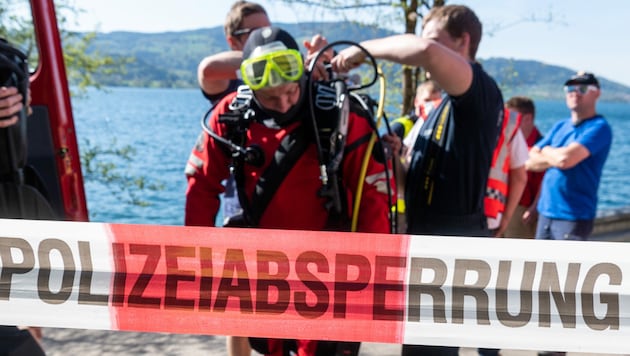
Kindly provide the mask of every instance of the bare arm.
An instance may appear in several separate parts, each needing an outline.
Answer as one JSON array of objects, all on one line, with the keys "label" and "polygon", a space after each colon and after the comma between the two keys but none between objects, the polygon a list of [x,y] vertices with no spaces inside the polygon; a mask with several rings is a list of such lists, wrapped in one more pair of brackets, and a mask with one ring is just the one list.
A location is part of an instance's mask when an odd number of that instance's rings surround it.
[{"label": "bare arm", "polygon": [[[433,40],[422,38],[412,34],[404,34],[365,41],[360,44],[376,58],[392,61],[405,65],[420,66],[431,73],[431,79],[436,81],[448,94],[456,96],[465,93],[471,85],[473,75],[470,63],[459,54]],[[360,65],[365,59],[365,55],[358,47],[350,47],[340,52],[333,60],[333,67],[337,70],[346,71]]]},{"label": "bare arm", "polygon": [[560,169],[570,169],[591,155],[589,151],[585,146],[576,142],[574,142],[565,147],[553,148],[549,146],[544,147],[541,152],[548,158],[551,165]]},{"label": "bare arm", "polygon": [[394,134],[384,134],[382,139],[392,150],[394,166],[396,178],[396,184],[398,192],[404,192],[405,187],[406,175],[408,168],[408,163],[403,159],[404,155],[402,157],[400,154],[402,150],[404,153],[407,148],[402,144],[401,138]]},{"label": "bare arm", "polygon": [[242,60],[242,51],[228,51],[206,57],[199,63],[197,74],[199,85],[204,92],[211,95],[221,93],[227,89],[229,85],[229,81],[237,78],[236,72],[240,67]]},{"label": "bare arm", "polygon": [[523,223],[527,225],[536,223],[537,219],[537,206],[540,196],[540,190],[541,192],[540,186],[535,197],[532,203],[528,208],[523,214],[521,218],[523,222]]},{"label": "bare arm", "polygon": [[508,191],[505,208],[499,227],[496,232],[495,236],[502,237],[521,198],[523,192],[527,183],[527,172],[524,165],[513,169],[510,169],[508,177]]},{"label": "bare arm", "polygon": [[572,142],[568,146],[555,148],[548,146],[546,146],[541,149],[534,147],[530,150],[529,159],[526,164],[527,170],[536,171],[543,171],[550,167],[555,167],[563,170],[571,168],[590,156],[590,153],[586,147],[576,142]]}]

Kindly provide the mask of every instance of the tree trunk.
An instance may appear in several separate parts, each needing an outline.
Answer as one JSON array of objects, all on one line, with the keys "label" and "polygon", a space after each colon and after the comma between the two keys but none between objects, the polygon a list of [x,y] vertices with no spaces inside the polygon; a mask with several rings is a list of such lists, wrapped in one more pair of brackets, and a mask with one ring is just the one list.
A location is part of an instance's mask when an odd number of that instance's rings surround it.
[{"label": "tree trunk", "polygon": [[[412,111],[415,94],[415,90],[422,76],[422,68],[415,68],[407,66],[404,66],[402,72],[402,96],[401,115],[405,115]],[[418,6],[418,0],[412,0],[407,3],[407,0],[401,0],[401,5],[404,10],[405,16],[405,33],[410,33],[415,34],[419,15]],[[446,0],[434,0],[432,5],[428,4],[428,0],[421,0],[420,7],[424,6],[429,10],[433,7],[442,6],[445,4]]]},{"label": "tree trunk", "polygon": [[[413,101],[415,94],[415,82],[413,72],[413,68],[409,66],[403,66],[402,75],[402,96],[401,115],[405,115],[410,112],[413,105]],[[405,33],[415,34],[417,25],[418,13],[418,0],[412,0],[408,2],[405,0],[401,0],[401,4],[404,10],[405,16]]]}]

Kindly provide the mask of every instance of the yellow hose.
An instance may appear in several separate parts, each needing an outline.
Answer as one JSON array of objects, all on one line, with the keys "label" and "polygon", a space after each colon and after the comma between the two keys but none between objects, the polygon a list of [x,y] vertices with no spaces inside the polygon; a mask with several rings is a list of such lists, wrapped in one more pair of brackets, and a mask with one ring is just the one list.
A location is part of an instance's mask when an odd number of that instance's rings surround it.
[{"label": "yellow hose", "polygon": [[367,149],[364,156],[360,172],[352,210],[353,214],[351,224],[351,231],[356,233],[357,229],[359,212],[365,179],[370,158],[377,136],[381,120],[384,115],[385,89],[385,78],[380,66],[377,66],[377,73],[379,77],[380,89],[380,96],[378,104],[376,118],[377,116],[376,125],[376,129],[372,134],[368,143]]}]

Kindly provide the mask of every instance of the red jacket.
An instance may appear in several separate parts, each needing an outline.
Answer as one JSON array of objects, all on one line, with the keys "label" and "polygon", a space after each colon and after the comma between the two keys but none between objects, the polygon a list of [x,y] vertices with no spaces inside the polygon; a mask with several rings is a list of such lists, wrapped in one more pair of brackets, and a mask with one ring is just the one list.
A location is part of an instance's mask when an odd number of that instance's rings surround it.
[{"label": "red jacket", "polygon": [[[540,188],[541,183],[545,172],[539,172],[527,171],[527,183],[524,190],[520,200],[519,205],[527,207],[531,206]],[[526,138],[526,142],[529,149],[543,136],[535,126],[530,135]]]},{"label": "red jacket", "polygon": [[[325,228],[328,214],[324,206],[326,199],[319,197],[318,192],[321,187],[318,159],[315,145],[312,142],[284,179],[260,219],[259,228],[321,230]],[[224,190],[221,182],[229,176],[228,166],[231,159],[226,153],[225,147],[204,132],[190,156],[187,169],[188,186],[186,194],[185,225],[213,226],[220,204],[219,196]],[[389,205],[386,187],[385,166],[370,157],[362,195],[357,231],[386,233],[390,232],[388,211]],[[365,118],[351,112],[349,118],[349,124],[344,156],[340,167],[343,185],[348,195],[348,207],[352,206],[362,164],[372,130]],[[257,145],[264,151],[265,161],[261,168],[245,164],[245,190],[250,200],[258,179],[267,168],[282,139],[301,124],[300,120],[280,129],[267,127],[259,122],[252,122],[247,133],[247,145]],[[236,94],[231,94],[222,100],[214,110],[208,124],[214,132],[225,137],[227,128],[218,122],[219,115],[226,112],[231,101]],[[393,192],[395,197],[395,187],[391,177]]]}]

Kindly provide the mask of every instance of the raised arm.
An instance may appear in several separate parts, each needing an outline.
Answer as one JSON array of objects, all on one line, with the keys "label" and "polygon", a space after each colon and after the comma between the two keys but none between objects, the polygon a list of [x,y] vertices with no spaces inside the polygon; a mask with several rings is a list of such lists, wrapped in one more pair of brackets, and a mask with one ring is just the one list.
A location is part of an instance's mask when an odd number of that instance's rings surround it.
[{"label": "raised arm", "polygon": [[[420,66],[430,73],[431,79],[435,81],[450,95],[457,96],[466,92],[471,85],[473,75],[471,65],[463,56],[432,39],[422,38],[412,34],[403,34],[361,42],[361,45],[377,59],[384,59],[405,65]],[[340,52],[333,60],[333,67],[337,70],[346,71],[361,65],[367,56],[357,47],[350,47]],[[463,38],[468,38],[466,33]]]},{"label": "raised arm", "polygon": [[242,51],[228,51],[205,57],[199,64],[197,73],[199,85],[206,94],[212,95],[221,93],[228,89],[230,80],[237,79],[236,73],[239,68],[242,61]]}]

